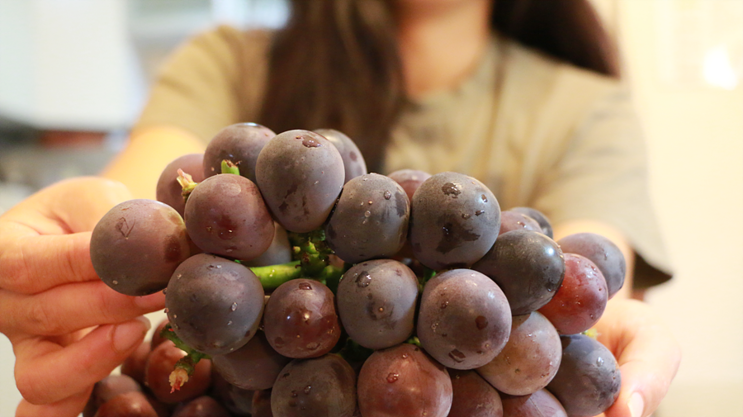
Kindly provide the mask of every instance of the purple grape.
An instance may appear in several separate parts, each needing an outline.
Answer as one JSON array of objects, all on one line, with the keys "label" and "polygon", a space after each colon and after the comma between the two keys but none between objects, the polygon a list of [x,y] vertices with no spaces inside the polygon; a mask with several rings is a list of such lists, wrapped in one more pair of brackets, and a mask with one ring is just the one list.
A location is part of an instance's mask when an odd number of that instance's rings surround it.
[{"label": "purple grape", "polygon": [[412,201],[414,193],[420,186],[424,182],[431,177],[431,174],[420,170],[405,169],[394,171],[387,176],[397,182],[405,191],[410,201]]},{"label": "purple grape", "polygon": [[93,417],[100,406],[120,394],[131,392],[142,392],[142,388],[138,382],[132,378],[126,375],[110,375],[95,384],[85,408],[83,411],[83,417]]},{"label": "purple grape", "polygon": [[193,182],[202,182],[204,178],[202,170],[203,154],[197,154],[184,155],[170,162],[162,172],[159,178],[156,189],[156,200],[173,207],[182,217],[184,215],[185,199],[182,194],[183,189],[180,183],[177,181],[179,169],[192,176]]},{"label": "purple grape", "polygon": [[501,398],[505,416],[510,417],[568,417],[568,415],[563,407],[560,403],[547,389],[542,389],[532,394],[523,396],[516,396],[502,395]]},{"label": "purple grape", "polygon": [[329,354],[321,357],[309,359],[295,359],[284,367],[271,390],[271,407],[273,415],[281,417],[352,417],[356,406],[356,392],[355,373],[349,364],[338,355]]},{"label": "purple grape", "polygon": [[478,262],[472,268],[481,272],[493,279],[503,291],[508,299],[513,315],[523,315],[535,311],[547,303],[552,298],[562,282],[564,276],[565,266],[563,255],[558,244],[544,234],[532,231],[518,230],[500,235],[491,250]]},{"label": "purple grape", "polygon": [[594,416],[603,412],[611,406],[618,397],[621,384],[621,378],[617,363],[612,353],[602,344],[589,336],[578,334],[579,335],[561,336],[563,355],[559,370],[547,388],[561,403],[569,416]]},{"label": "purple grape", "polygon": [[101,405],[96,412],[95,417],[158,417],[157,412],[142,392],[134,391],[130,391],[116,396]]},{"label": "purple grape", "polygon": [[230,417],[228,410],[213,398],[208,396],[201,396],[180,405],[174,410],[172,417]]},{"label": "purple grape", "polygon": [[186,383],[177,390],[172,390],[169,377],[177,361],[187,354],[170,341],[165,341],[152,351],[147,361],[145,378],[147,387],[158,400],[166,404],[173,404],[195,398],[204,394],[211,384],[211,360],[203,359],[196,364],[195,370]]},{"label": "purple grape", "polygon": [[343,328],[354,341],[369,349],[380,349],[390,347],[406,341],[413,334],[418,287],[417,277],[407,266],[395,260],[374,260],[360,263],[349,269],[340,281],[337,292],[338,313],[343,324]]},{"label": "purple grape", "polygon": [[403,189],[393,179],[377,174],[367,174],[350,180],[344,187],[338,202],[325,227],[327,243],[337,256],[349,263],[356,263],[370,259],[390,257],[399,251],[406,240],[410,210],[409,201]]},{"label": "purple grape", "polygon": [[266,206],[256,185],[246,178],[232,174],[218,174],[203,181],[191,193],[185,207],[185,221],[189,235],[195,244],[206,252],[232,258],[250,260],[264,253],[271,244],[274,234],[274,224]]},{"label": "purple grape", "polygon": [[238,349],[245,344],[254,336],[259,325],[264,305],[264,292],[260,282],[253,272],[243,265],[211,255],[199,254],[184,261],[176,270],[167,288],[166,299],[167,315],[176,335],[189,346],[198,351],[211,355],[224,354]]},{"label": "purple grape", "polygon": [[247,390],[262,390],[271,388],[280,372],[290,359],[279,354],[270,346],[263,332],[259,331],[249,342],[236,351],[223,355],[213,355],[212,360],[215,369],[227,382],[239,388]]},{"label": "purple grape", "polygon": [[239,123],[225,127],[211,139],[204,153],[202,171],[204,179],[221,173],[221,167],[222,161],[226,160],[235,164],[240,171],[240,175],[255,183],[256,181],[255,169],[257,158],[263,147],[276,135],[273,131],[263,126],[253,123]]},{"label": "purple grape", "polygon": [[549,237],[549,238],[554,239],[554,235],[553,230],[551,223],[547,217],[540,211],[530,207],[516,207],[509,210],[519,212],[537,221],[542,229],[542,233]]},{"label": "purple grape", "polygon": [[626,261],[623,254],[617,245],[603,236],[593,233],[578,233],[561,238],[557,243],[561,246],[564,253],[571,253],[580,255],[586,257],[596,265],[603,275],[606,281],[608,290],[608,298],[613,297],[623,286],[626,273]]},{"label": "purple grape", "polygon": [[336,148],[323,136],[309,131],[301,130],[291,130],[279,134],[264,147],[258,158],[256,168],[257,183],[267,204],[276,220],[288,231],[300,233],[310,232],[321,227],[329,215],[343,187],[345,175],[342,157]]},{"label": "purple grape", "polygon": [[343,160],[345,175],[344,183],[350,182],[350,180],[359,176],[367,174],[367,169],[365,161],[362,154],[354,142],[346,135],[334,129],[318,129],[313,132],[320,134],[331,142],[339,152]]},{"label": "purple grape", "polygon": [[92,233],[90,247],[91,260],[96,273],[109,287],[123,294],[135,296],[152,294],[165,288],[176,267],[190,255],[190,244],[182,218],[172,207],[154,200],[136,199],[123,202],[112,208],[96,225]]},{"label": "purple grape", "polygon": [[411,209],[410,239],[415,257],[427,267],[436,270],[461,267],[468,267],[479,260],[493,245],[498,234],[500,222],[500,210],[497,200],[489,189],[477,180],[462,174],[448,172],[434,175],[423,183],[414,194]]},{"label": "purple grape", "polygon": [[445,417],[450,410],[453,396],[451,380],[445,367],[431,358],[420,347],[405,343],[391,348],[376,351],[364,362],[358,377],[357,388],[359,409],[362,416],[414,416]]},{"label": "purple grape", "polygon": [[442,364],[450,368],[465,370],[480,367],[491,361],[501,350],[508,340],[512,321],[509,305],[504,294],[490,278],[474,270],[457,269],[438,274],[426,283],[421,299],[417,327],[417,335],[425,351]]},{"label": "purple grape", "polygon": [[499,233],[499,235],[514,230],[529,230],[542,233],[541,227],[537,221],[526,215],[512,210],[508,210],[501,212],[501,223]]},{"label": "purple grape", "polygon": [[474,371],[449,370],[452,383],[453,393],[453,401],[448,417],[503,417],[504,414],[500,396],[496,390],[486,381]]},{"label": "purple grape", "polygon": [[266,306],[264,317],[264,327],[266,338],[275,351],[284,356],[292,358],[309,358],[322,356],[333,348],[339,339],[341,332],[335,308],[334,296],[328,287],[318,281],[300,278],[288,281],[281,285],[272,293]]},{"label": "purple grape", "polygon": [[562,356],[562,348],[559,336],[553,325],[544,316],[537,312],[533,312],[527,315],[513,317],[512,326],[509,340],[501,352],[492,361],[477,369],[478,373],[494,387],[501,392],[512,395],[527,395],[537,391],[547,386],[557,372]]}]

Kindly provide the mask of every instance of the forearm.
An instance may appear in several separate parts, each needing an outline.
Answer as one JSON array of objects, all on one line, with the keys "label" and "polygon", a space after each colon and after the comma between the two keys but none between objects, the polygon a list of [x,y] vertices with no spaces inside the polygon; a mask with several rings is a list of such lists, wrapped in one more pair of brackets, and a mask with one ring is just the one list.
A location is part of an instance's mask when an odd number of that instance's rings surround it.
[{"label": "forearm", "polygon": [[205,143],[193,134],[183,129],[167,126],[156,126],[140,129],[132,132],[128,145],[101,174],[102,176],[119,181],[127,186],[135,198],[147,198],[154,199],[157,181],[162,171],[169,162],[178,157],[190,153],[199,153],[204,151]]}]

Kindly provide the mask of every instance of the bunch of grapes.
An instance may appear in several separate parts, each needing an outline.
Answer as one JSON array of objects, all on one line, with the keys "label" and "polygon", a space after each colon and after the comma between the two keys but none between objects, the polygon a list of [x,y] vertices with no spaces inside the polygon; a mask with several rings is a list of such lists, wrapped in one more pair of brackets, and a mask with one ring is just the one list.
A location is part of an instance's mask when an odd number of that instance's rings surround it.
[{"label": "bunch of grapes", "polygon": [[493,193],[477,179],[454,172],[435,174],[403,169],[386,176],[368,172],[362,155],[352,140],[338,130],[292,130],[277,134],[259,124],[245,123],[226,127],[214,137],[203,154],[186,155],[173,161],[163,172],[157,187],[157,200],[132,200],[118,205],[101,219],[92,234],[91,255],[96,272],[113,290],[136,296],[166,290],[167,318],[152,340],[125,362],[121,373],[98,383],[86,411],[88,416],[115,416],[127,407],[140,409],[143,416],[366,416],[592,416],[602,413],[617,399],[621,378],[613,354],[590,335],[608,301],[623,285],[626,263],[618,247],[602,236],[583,232],[554,241],[550,221],[538,210],[521,206],[502,211]]}]

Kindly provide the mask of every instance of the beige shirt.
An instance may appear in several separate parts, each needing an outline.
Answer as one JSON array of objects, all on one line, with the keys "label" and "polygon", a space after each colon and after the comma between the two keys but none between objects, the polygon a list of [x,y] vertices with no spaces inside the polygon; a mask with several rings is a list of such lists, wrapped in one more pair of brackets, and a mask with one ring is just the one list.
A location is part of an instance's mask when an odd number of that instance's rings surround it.
[{"label": "beige shirt", "polygon": [[[495,39],[471,76],[455,89],[431,94],[407,105],[395,129],[386,155],[385,172],[406,168],[419,169],[431,173],[456,171],[478,178],[493,190],[503,210],[517,206],[529,206],[540,210],[555,224],[574,219],[589,219],[604,222],[623,231],[638,255],[635,273],[635,287],[647,287],[668,280],[670,272],[648,193],[646,161],[643,136],[628,95],[617,81],[552,59],[516,44]],[[221,27],[195,37],[176,51],[162,68],[137,126],[172,125],[187,129],[207,141],[220,129],[232,123],[254,121],[258,117],[267,68],[267,57],[270,34],[263,32],[244,33],[229,27]]]}]

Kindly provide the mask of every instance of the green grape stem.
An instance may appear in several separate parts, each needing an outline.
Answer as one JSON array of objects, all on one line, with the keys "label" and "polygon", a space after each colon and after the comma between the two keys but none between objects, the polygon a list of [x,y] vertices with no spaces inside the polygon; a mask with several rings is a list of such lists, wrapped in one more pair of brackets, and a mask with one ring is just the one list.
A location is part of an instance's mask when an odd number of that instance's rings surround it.
[{"label": "green grape stem", "polygon": [[221,173],[224,174],[231,174],[240,175],[240,173],[239,169],[236,164],[229,160],[223,160],[221,163]]},{"label": "green grape stem", "polygon": [[170,324],[165,326],[160,335],[162,337],[173,342],[178,348],[184,351],[187,355],[182,358],[174,365],[174,369],[169,376],[169,380],[171,387],[171,393],[180,389],[188,380],[193,373],[196,365],[202,359],[210,359],[209,355],[197,351],[184,343],[176,334],[173,330]]},{"label": "green grape stem", "polygon": [[176,179],[182,188],[182,195],[185,202],[198,184],[193,179],[191,175],[185,172],[181,169],[177,169],[178,175]]}]

